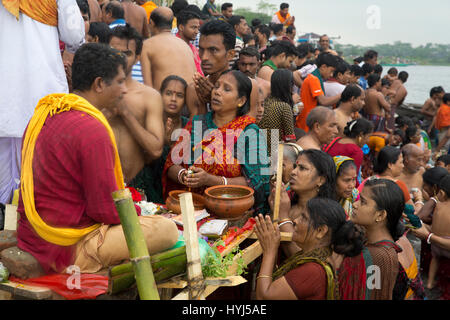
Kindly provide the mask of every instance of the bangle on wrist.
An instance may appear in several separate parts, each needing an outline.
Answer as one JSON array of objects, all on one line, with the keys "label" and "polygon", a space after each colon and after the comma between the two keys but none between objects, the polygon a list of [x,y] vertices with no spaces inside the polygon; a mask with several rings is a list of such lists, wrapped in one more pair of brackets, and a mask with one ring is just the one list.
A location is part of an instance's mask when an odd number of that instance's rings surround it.
[{"label": "bangle on wrist", "polygon": [[187,170],[184,168],[182,169],[180,169],[178,173],[178,181],[180,184],[184,184],[185,183],[181,180],[182,178],[182,174]]},{"label": "bangle on wrist", "polygon": [[427,238],[426,242],[428,243],[426,244],[431,244],[431,237],[433,234],[434,233],[430,233]]},{"label": "bangle on wrist", "polygon": [[272,279],[272,276],[264,275],[260,275],[258,276],[257,276],[256,280],[260,279],[261,278],[268,278]]},{"label": "bangle on wrist", "polygon": [[435,203],[436,205],[438,201],[435,197],[431,197],[430,200],[433,200]]},{"label": "bangle on wrist", "polygon": [[281,223],[288,221],[293,221],[289,218],[285,218],[281,220],[278,222]]},{"label": "bangle on wrist", "polygon": [[416,204],[421,204],[423,207],[424,203],[424,202],[420,200],[413,203]]},{"label": "bangle on wrist", "polygon": [[223,176],[222,175],[223,184],[226,185],[227,185],[227,179]]},{"label": "bangle on wrist", "polygon": [[280,227],[285,224],[288,223],[292,224],[293,226],[294,224],[292,220],[287,220],[289,221],[285,221],[279,224],[278,227]]}]

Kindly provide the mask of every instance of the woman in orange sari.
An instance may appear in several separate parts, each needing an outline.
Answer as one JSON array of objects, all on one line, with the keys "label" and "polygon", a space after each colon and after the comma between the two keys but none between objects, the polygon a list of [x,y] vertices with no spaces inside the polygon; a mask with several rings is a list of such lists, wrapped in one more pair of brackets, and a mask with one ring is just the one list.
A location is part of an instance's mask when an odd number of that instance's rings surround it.
[{"label": "woman in orange sari", "polygon": [[211,111],[203,115],[196,115],[189,121],[177,142],[171,149],[164,167],[163,176],[163,192],[166,197],[169,191],[177,189],[191,189],[196,193],[202,194],[207,187],[218,185],[238,185],[249,186],[254,190],[255,202],[254,208],[257,213],[269,211],[266,199],[269,193],[269,163],[264,135],[260,134],[259,128],[255,123],[255,119],[247,114],[250,108],[250,95],[252,88],[252,84],[248,77],[239,71],[227,71],[216,82],[211,94]]}]

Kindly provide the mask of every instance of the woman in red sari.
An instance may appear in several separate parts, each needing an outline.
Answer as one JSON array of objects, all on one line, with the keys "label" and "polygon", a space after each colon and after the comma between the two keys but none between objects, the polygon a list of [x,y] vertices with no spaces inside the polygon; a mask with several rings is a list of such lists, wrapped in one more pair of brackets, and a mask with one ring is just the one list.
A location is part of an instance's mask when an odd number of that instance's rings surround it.
[{"label": "woman in red sari", "polygon": [[169,191],[177,189],[192,189],[192,192],[202,194],[207,187],[218,185],[242,185],[251,187],[254,191],[255,201],[254,208],[256,212],[268,212],[267,198],[269,193],[269,161],[264,136],[259,132],[259,128],[255,123],[255,119],[247,114],[250,108],[250,95],[252,88],[252,84],[249,78],[239,71],[228,71],[223,74],[215,84],[211,94],[211,111],[203,115],[197,115],[186,125],[177,142],[170,151],[164,167],[163,176],[163,191],[166,198]]}]

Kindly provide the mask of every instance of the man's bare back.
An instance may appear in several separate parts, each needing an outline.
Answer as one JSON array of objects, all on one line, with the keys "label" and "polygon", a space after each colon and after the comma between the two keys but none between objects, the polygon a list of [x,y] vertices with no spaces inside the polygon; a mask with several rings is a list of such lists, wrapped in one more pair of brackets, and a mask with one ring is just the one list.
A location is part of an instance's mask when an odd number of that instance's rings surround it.
[{"label": "man's bare back", "polygon": [[196,72],[196,68],[193,54],[189,46],[181,39],[172,35],[170,31],[158,34],[144,41],[141,59],[142,71],[145,84],[159,90],[162,82],[168,75],[176,75],[181,77],[189,84],[193,82],[193,76]]},{"label": "man's bare back", "polygon": [[[132,84],[127,86],[128,90],[124,97],[124,104],[127,106],[125,111],[121,112],[109,121],[114,133],[122,166],[125,182],[128,183],[142,170],[145,164],[150,162],[161,155],[163,142],[164,130],[164,126],[162,118],[162,102],[160,94],[155,90],[138,82],[133,80]],[[133,132],[130,126],[137,128],[138,126],[129,123],[129,116],[122,114],[129,112],[139,124],[141,128],[146,130],[134,129],[138,132]],[[149,151],[154,153],[152,156]],[[149,144],[153,142],[153,146]]]},{"label": "man's bare back", "polygon": [[257,77],[258,77],[269,82],[270,84],[271,78],[271,77],[274,71],[271,67],[267,66],[263,66],[258,72]]},{"label": "man's bare back", "polygon": [[145,38],[149,38],[149,31],[146,12],[144,8],[139,6],[131,1],[122,1],[122,5],[124,10],[126,22],[130,24],[134,28]]},{"label": "man's bare back", "polygon": [[102,12],[99,4],[97,0],[88,0],[88,3],[90,11],[90,22],[102,22]]},{"label": "man's bare back", "polygon": [[343,137],[344,135],[344,130],[347,125],[348,122],[353,120],[351,116],[346,115],[343,111],[338,108],[336,109],[335,110],[336,118],[338,125],[338,135],[339,137]]},{"label": "man's bare back", "polygon": [[446,237],[450,236],[450,201],[446,200],[448,201],[442,202],[438,202],[435,209],[433,214],[432,227],[432,232],[439,236],[446,236]]},{"label": "man's bare back", "polygon": [[314,149],[321,150],[321,146],[309,135],[307,134],[295,142],[304,150],[310,149]]},{"label": "man's bare back", "polygon": [[380,92],[375,89],[370,88],[366,90],[366,96],[364,110],[368,115],[372,115],[385,116],[385,112],[386,108],[389,104],[385,99],[381,92]]}]

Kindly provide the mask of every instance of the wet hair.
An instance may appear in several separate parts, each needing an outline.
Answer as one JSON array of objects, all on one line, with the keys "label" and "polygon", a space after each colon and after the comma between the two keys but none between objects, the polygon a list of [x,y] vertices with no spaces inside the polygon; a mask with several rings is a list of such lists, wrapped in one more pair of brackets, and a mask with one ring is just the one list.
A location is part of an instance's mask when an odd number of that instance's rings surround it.
[{"label": "wet hair", "polygon": [[106,23],[102,22],[91,22],[90,25],[88,33],[91,37],[95,38],[97,35],[99,43],[103,43],[108,44],[109,42],[109,36],[112,31]]},{"label": "wet hair", "polygon": [[386,146],[381,149],[376,158],[374,162],[374,172],[378,174],[384,173],[388,168],[388,164],[393,164],[398,161],[399,157],[401,154],[401,150],[392,146]]},{"label": "wet hair", "polygon": [[306,207],[309,214],[309,223],[308,230],[311,228],[315,230],[316,229],[323,225],[327,226],[331,235],[331,247],[334,252],[349,257],[353,257],[361,253],[364,246],[364,235],[356,225],[351,221],[347,221],[345,212],[342,206],[337,202],[331,199],[316,197],[307,202]]},{"label": "wet hair", "polygon": [[187,82],[182,78],[176,75],[171,75],[167,77],[162,81],[160,89],[161,95],[163,92],[167,87],[171,81],[177,81],[181,83],[183,86],[185,91],[187,87]]},{"label": "wet hair", "polygon": [[109,36],[108,44],[114,36],[120,39],[124,39],[129,41],[134,40],[136,45],[136,50],[135,54],[140,55],[142,51],[143,43],[143,39],[141,35],[140,35],[138,31],[127,23],[125,26],[118,26],[113,29],[112,30]]},{"label": "wet hair", "polygon": [[444,92],[445,92],[442,86],[435,86],[437,87],[433,87],[430,91],[430,96],[431,98],[434,94],[438,94]]},{"label": "wet hair", "polygon": [[446,166],[450,164],[450,154],[446,154],[448,155],[443,155],[437,158],[436,161],[437,162],[443,162]]},{"label": "wet hair", "polygon": [[373,66],[367,63],[366,63],[360,68],[362,68],[363,76],[367,76],[365,75],[370,74],[373,72],[374,68]]},{"label": "wet hair", "polygon": [[319,189],[317,196],[331,199],[335,200],[337,199],[336,190],[336,167],[334,162],[331,156],[323,151],[314,149],[308,149],[300,152],[299,156],[303,155],[307,157],[308,161],[314,166],[317,171],[318,176],[325,177],[325,182]]},{"label": "wet hair", "polygon": [[88,43],[81,46],[76,52],[73,60],[72,69],[72,82],[73,90],[85,91],[89,91],[95,79],[101,77],[106,84],[110,84],[114,78],[118,75],[119,70],[119,66],[122,66],[124,71],[127,69],[127,64],[125,56],[119,51],[110,47],[109,45],[98,43]]},{"label": "wet hair", "polygon": [[291,71],[287,69],[278,69],[272,73],[271,78],[271,95],[276,98],[286,103],[291,107],[293,106],[292,90],[294,83],[293,79],[293,75]]},{"label": "wet hair", "polygon": [[81,13],[84,14],[88,14],[90,20],[91,15],[90,12],[90,8],[87,0],[78,0],[76,1]]},{"label": "wet hair", "polygon": [[317,58],[315,63],[319,69],[322,65],[325,65],[329,67],[335,67],[336,69],[339,60],[337,59],[340,59],[336,56],[329,53],[323,52],[325,53],[320,53]]},{"label": "wet hair", "polygon": [[410,126],[406,129],[405,134],[404,144],[408,144],[411,143],[411,138],[416,135],[419,130],[416,126]]},{"label": "wet hair", "polygon": [[221,7],[221,11],[224,11],[231,7],[233,7],[233,4],[228,2],[224,3],[223,3]]},{"label": "wet hair", "polygon": [[125,13],[123,7],[121,3],[117,1],[110,1],[112,2],[108,2],[105,7],[105,13],[111,13],[112,18],[117,19],[124,19]]},{"label": "wet hair", "polygon": [[369,50],[367,51],[366,51],[363,57],[364,61],[367,61],[376,57],[378,57],[378,53],[374,50]]},{"label": "wet hair", "polygon": [[246,97],[246,101],[243,106],[237,108],[237,117],[242,116],[246,114],[250,111],[250,99],[252,88],[252,83],[248,76],[240,71],[236,70],[227,70],[220,75],[222,76],[228,73],[232,74],[235,79],[237,83],[238,97]]},{"label": "wet hair", "polygon": [[392,76],[396,76],[398,75],[398,71],[397,68],[393,67],[392,67],[387,71],[387,75],[388,74]]},{"label": "wet hair", "polygon": [[267,54],[266,54],[268,58],[275,57],[283,53],[287,56],[297,56],[297,51],[295,46],[291,43],[287,41],[273,41],[270,47],[267,48]]},{"label": "wet hair", "polygon": [[358,76],[359,76],[359,77],[364,75],[362,68],[358,65],[351,65],[350,67],[350,71],[353,75]]},{"label": "wet hair", "polygon": [[281,3],[280,6],[280,10],[285,10],[283,9],[289,8],[289,4],[287,3]]},{"label": "wet hair", "polygon": [[236,34],[233,27],[228,23],[224,21],[220,20],[212,20],[202,25],[200,29],[201,36],[206,36],[218,34],[222,35],[223,39],[223,43],[227,51],[235,48],[236,40]]},{"label": "wet hair", "polygon": [[314,108],[309,112],[309,113],[306,120],[306,124],[310,130],[311,129],[312,129],[315,123],[324,124],[328,119],[330,115],[334,111],[326,107],[319,106]]},{"label": "wet hair", "polygon": [[447,197],[450,197],[450,174],[448,174],[439,181],[439,189],[444,191]]},{"label": "wet hair", "polygon": [[150,15],[150,20],[152,20],[157,28],[160,29],[172,29],[172,26],[174,17],[175,16],[171,15],[167,17],[157,10],[153,10]]},{"label": "wet hair", "polygon": [[347,137],[351,138],[355,138],[361,134],[365,135],[373,132],[374,128],[374,126],[372,122],[364,118],[358,118],[358,119],[348,122],[345,128],[344,129],[344,135]]},{"label": "wet hair", "polygon": [[243,55],[246,56],[252,57],[256,57],[258,61],[260,58],[260,54],[258,50],[254,47],[253,46],[249,46],[242,49],[239,53],[239,57]]},{"label": "wet hair", "polygon": [[188,5],[189,5],[187,0],[175,0],[171,6],[170,7],[175,17],[176,15],[178,20],[178,13],[186,9],[187,9]]},{"label": "wet hair", "polygon": [[386,217],[387,221],[386,226],[395,242],[404,234],[404,226],[401,219],[405,206],[405,201],[403,192],[399,186],[393,181],[386,179],[369,179],[365,184],[364,188],[370,188],[372,197],[376,204],[378,210],[385,210],[387,214]]},{"label": "wet hair", "polygon": [[442,99],[444,104],[449,104],[450,100],[450,93],[446,93],[446,95],[445,93]]},{"label": "wet hair", "polygon": [[373,73],[369,75],[367,79],[368,84],[369,88],[373,87],[376,83],[379,83],[377,82],[381,80],[379,79],[381,79],[379,74]]},{"label": "wet hair", "polygon": [[423,182],[433,187],[435,186],[439,186],[439,183],[442,178],[450,174],[448,172],[445,168],[437,166],[426,170],[423,174],[422,176],[423,180]]},{"label": "wet hair", "polygon": [[385,78],[382,78],[381,80],[381,84],[383,87],[387,86],[385,87],[390,87],[391,83],[390,83],[389,79]]},{"label": "wet hair", "polygon": [[177,26],[184,25],[185,25],[191,20],[196,19],[200,19],[200,15],[192,11],[188,10],[181,10],[177,16]]},{"label": "wet hair", "polygon": [[407,81],[409,74],[405,71],[401,71],[398,75],[398,79],[405,83]]},{"label": "wet hair", "polygon": [[378,64],[374,66],[374,73],[376,73],[380,75],[381,75],[383,71],[383,67],[379,64]]},{"label": "wet hair", "polygon": [[354,84],[349,84],[351,85],[347,85],[341,95],[341,99],[339,100],[342,102],[347,102],[351,100],[351,98],[357,98],[361,96],[362,94],[362,90],[359,86]]},{"label": "wet hair", "polygon": [[333,75],[335,78],[340,74],[344,75],[345,73],[346,72],[350,70],[350,65],[342,59],[339,58],[337,63],[336,68]]}]

